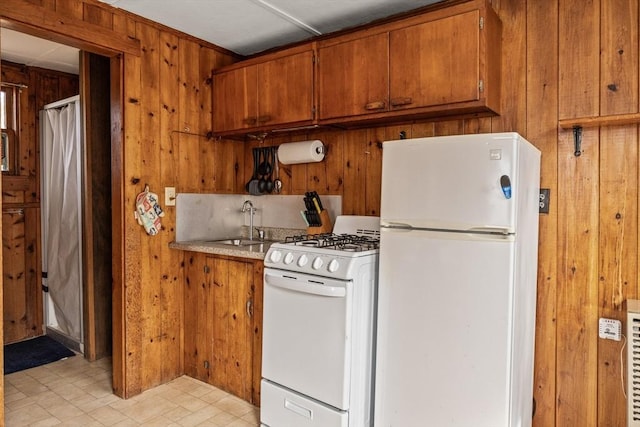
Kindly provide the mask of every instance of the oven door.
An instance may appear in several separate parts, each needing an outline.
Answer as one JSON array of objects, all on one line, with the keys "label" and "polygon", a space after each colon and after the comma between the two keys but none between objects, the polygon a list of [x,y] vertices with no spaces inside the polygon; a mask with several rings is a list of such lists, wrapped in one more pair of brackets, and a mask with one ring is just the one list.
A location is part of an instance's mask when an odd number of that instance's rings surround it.
[{"label": "oven door", "polygon": [[352,282],[333,280],[320,277],[265,268],[264,277],[263,346],[262,376],[269,381],[341,410],[349,410],[350,350],[350,331],[352,312]]}]

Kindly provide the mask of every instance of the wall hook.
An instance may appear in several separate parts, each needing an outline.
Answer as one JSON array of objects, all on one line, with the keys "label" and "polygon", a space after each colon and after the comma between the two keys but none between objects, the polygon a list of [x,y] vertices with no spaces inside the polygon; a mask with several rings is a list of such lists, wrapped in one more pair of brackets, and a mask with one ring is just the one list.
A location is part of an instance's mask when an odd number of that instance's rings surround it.
[{"label": "wall hook", "polygon": [[582,127],[580,126],[573,126],[574,148],[574,156],[578,157],[581,156],[582,150],[581,152],[582,132]]}]

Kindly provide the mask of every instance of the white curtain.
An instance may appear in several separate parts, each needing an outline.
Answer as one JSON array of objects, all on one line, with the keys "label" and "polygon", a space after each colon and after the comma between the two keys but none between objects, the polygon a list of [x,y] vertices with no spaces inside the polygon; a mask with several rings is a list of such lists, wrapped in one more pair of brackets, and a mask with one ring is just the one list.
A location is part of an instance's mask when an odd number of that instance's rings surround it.
[{"label": "white curtain", "polygon": [[43,271],[48,272],[45,283],[48,288],[48,295],[45,299],[47,309],[45,313],[47,326],[55,328],[78,342],[82,342],[82,300],[81,193],[81,161],[79,100],[75,96],[72,101],[61,107],[46,107],[41,115],[43,134],[41,149],[42,169],[42,204]]}]

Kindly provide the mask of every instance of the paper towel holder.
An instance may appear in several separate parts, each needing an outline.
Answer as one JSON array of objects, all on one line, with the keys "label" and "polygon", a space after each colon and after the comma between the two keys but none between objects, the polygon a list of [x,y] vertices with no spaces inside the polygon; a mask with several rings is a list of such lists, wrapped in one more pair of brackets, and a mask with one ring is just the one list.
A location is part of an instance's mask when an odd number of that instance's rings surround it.
[{"label": "paper towel holder", "polygon": [[[295,164],[306,163],[319,162],[325,159],[328,148],[321,140],[308,140],[303,141],[299,141],[287,143],[283,143],[278,146],[278,152],[279,162],[283,164]],[[304,155],[302,159],[298,159],[291,161],[285,160],[285,156],[280,153],[283,148],[287,149],[296,145],[300,145],[301,144],[311,144],[312,151],[309,152],[309,159]],[[314,156],[321,156],[315,160]]]}]

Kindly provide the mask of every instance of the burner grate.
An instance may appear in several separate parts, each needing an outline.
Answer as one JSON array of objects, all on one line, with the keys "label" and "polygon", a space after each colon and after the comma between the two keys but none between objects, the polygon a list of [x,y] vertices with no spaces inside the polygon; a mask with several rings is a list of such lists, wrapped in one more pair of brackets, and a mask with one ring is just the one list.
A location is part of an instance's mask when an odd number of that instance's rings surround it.
[{"label": "burner grate", "polygon": [[379,248],[379,239],[377,235],[342,234],[327,233],[323,234],[303,235],[290,236],[286,238],[284,243],[288,244],[319,248],[324,248],[354,252],[377,249]]}]

